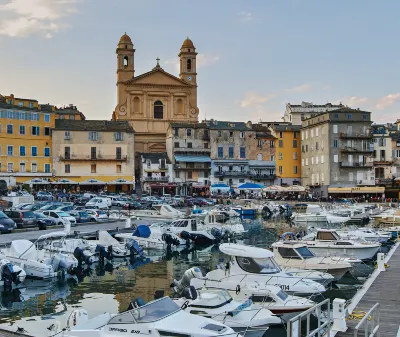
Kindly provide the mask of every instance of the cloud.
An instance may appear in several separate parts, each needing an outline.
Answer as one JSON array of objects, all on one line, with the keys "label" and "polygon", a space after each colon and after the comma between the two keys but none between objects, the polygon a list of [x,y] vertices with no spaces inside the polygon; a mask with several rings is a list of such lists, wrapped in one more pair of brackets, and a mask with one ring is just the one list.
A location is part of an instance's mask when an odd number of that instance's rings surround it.
[{"label": "cloud", "polygon": [[309,91],[311,89],[312,85],[308,83],[307,83],[291,88],[285,89],[286,92],[296,93],[300,93]]},{"label": "cloud", "polygon": [[258,109],[262,108],[264,103],[265,103],[271,99],[276,96],[273,94],[261,94],[251,91],[249,91],[245,93],[245,95],[244,99],[240,101],[240,106],[244,108],[256,108]]},{"label": "cloud", "polygon": [[[220,56],[215,54],[205,55],[207,54],[198,54],[196,59],[196,63],[197,69],[213,65],[214,64],[220,60]],[[178,57],[175,57],[168,59],[163,63],[165,64],[171,69],[172,69],[176,72],[180,72],[180,58]]]},{"label": "cloud", "polygon": [[347,105],[352,107],[353,106],[357,106],[362,105],[369,102],[369,99],[366,97],[351,96],[349,97],[348,97],[343,100],[342,99],[342,104]]},{"label": "cloud", "polygon": [[249,22],[254,20],[253,14],[251,12],[245,11],[243,11],[238,13],[239,20],[242,22]]},{"label": "cloud", "polygon": [[26,37],[33,34],[39,34],[47,38],[51,38],[56,33],[63,29],[70,27],[64,20],[65,17],[78,12],[74,5],[81,0],[8,0],[7,4],[0,4],[0,12],[6,13],[6,19],[0,20],[0,35],[11,37]]},{"label": "cloud", "polygon": [[394,93],[385,96],[378,100],[376,107],[378,110],[382,110],[386,108],[390,107],[400,100],[400,93]]}]

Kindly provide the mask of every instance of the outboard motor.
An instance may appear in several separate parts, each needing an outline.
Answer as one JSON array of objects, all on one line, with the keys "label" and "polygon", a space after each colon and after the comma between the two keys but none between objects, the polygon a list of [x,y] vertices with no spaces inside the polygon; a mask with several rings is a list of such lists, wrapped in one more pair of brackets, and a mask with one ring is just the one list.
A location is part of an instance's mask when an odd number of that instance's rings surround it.
[{"label": "outboard motor", "polygon": [[98,244],[95,249],[95,253],[98,253],[99,255],[99,262],[102,264],[104,264],[104,259],[112,260],[112,247],[111,245],[111,252],[108,246],[107,251],[104,246]]},{"label": "outboard motor", "polygon": [[141,257],[144,257],[144,253],[142,248],[140,246],[137,241],[133,239],[129,239],[129,241],[125,244],[126,248],[130,251],[131,255],[131,256],[138,255]]},{"label": "outboard motor", "polygon": [[177,294],[181,294],[185,288],[189,287],[191,279],[196,278],[203,278],[200,268],[196,267],[193,267],[184,272],[184,273],[180,281],[178,281],[174,279],[174,281],[171,285],[172,290]]},{"label": "outboard motor", "polygon": [[190,245],[190,243],[193,239],[192,235],[190,233],[186,231],[182,231],[180,234],[180,237],[184,240],[186,241],[186,245]]},{"label": "outboard motor", "polygon": [[85,262],[87,264],[89,264],[90,260],[90,258],[84,254],[84,252],[82,248],[78,247],[76,247],[73,254],[76,259],[77,259],[79,264],[82,264],[80,263]]},{"label": "outboard motor", "polygon": [[171,234],[165,233],[162,235],[162,239],[165,243],[166,241],[167,246],[171,247],[172,245],[179,246],[180,243],[178,239],[174,237]]},{"label": "outboard motor", "polygon": [[193,300],[197,299],[198,295],[198,293],[195,287],[194,286],[190,286],[186,288],[185,288],[182,293],[181,296],[187,299]]},{"label": "outboard motor", "polygon": [[268,218],[272,216],[272,213],[269,207],[268,206],[264,206],[262,210],[261,214],[263,218]]},{"label": "outboard motor", "polygon": [[218,242],[222,240],[223,236],[223,234],[221,230],[215,227],[214,226],[211,230],[211,234],[215,237]]},{"label": "outboard motor", "polygon": [[13,282],[15,283],[15,282],[18,277],[16,277],[13,269],[13,265],[11,263],[7,263],[2,266],[2,272],[1,276],[4,283],[4,290],[7,291],[11,291]]}]

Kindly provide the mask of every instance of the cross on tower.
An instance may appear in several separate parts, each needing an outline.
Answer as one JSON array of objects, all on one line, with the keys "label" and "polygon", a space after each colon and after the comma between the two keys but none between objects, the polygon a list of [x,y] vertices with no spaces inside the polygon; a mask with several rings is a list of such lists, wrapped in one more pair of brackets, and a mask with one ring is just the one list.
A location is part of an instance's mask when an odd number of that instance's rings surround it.
[{"label": "cross on tower", "polygon": [[157,62],[157,66],[159,66],[160,57],[159,59],[157,56],[156,60]]}]

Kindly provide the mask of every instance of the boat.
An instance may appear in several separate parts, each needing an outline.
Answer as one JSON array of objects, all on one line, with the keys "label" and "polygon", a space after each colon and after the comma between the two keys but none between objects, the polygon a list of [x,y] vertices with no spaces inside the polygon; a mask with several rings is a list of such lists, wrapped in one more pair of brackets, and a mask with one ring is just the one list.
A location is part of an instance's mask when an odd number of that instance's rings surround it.
[{"label": "boat", "polygon": [[204,229],[211,230],[212,228],[216,228],[222,230],[228,230],[238,235],[241,235],[246,232],[243,226],[240,216],[237,213],[233,216],[230,212],[218,209],[213,209],[208,213],[204,219],[204,225],[205,225]]},{"label": "boat", "polygon": [[197,290],[193,287],[189,287],[183,292],[183,296],[179,298],[173,298],[173,301],[186,312],[207,317],[230,327],[236,332],[243,333],[247,337],[262,337],[271,325],[282,325],[281,319],[266,308],[255,307],[250,297],[244,301],[237,301],[232,298],[228,291],[222,289],[208,288],[204,288]]},{"label": "boat", "polygon": [[301,243],[294,241],[279,241],[272,244],[273,251],[275,259],[280,266],[284,271],[289,272],[293,268],[308,270],[314,270],[328,273],[334,277],[333,281],[338,281],[352,268],[352,264],[343,258],[337,257],[316,257],[310,250],[305,243]]},{"label": "boat", "polygon": [[11,290],[13,286],[17,286],[23,282],[24,282],[26,275],[25,271],[20,267],[11,263],[8,259],[0,259],[0,286],[6,291]]},{"label": "boat", "polygon": [[[257,308],[266,308],[276,315],[287,321],[304,311],[309,309],[315,305],[315,304],[312,300],[288,294],[278,286],[261,284],[255,282],[244,287],[238,286],[233,290],[226,289],[235,301],[245,302],[250,297],[256,309]],[[191,285],[191,280],[195,278],[202,279],[203,275],[198,267],[192,267],[185,272],[179,281],[175,280],[172,286],[172,290],[175,296],[182,296],[184,291]],[[225,290],[224,286],[217,285],[213,288],[206,284],[205,289],[221,289]]]},{"label": "boat", "polygon": [[345,223],[352,218],[348,216],[340,216],[332,214],[326,211],[319,205],[309,204],[306,209],[306,213],[294,213],[291,219],[294,224],[298,226],[305,226],[309,225],[318,226],[322,226],[330,224],[341,224]]},{"label": "boat", "polygon": [[244,205],[237,205],[232,207],[233,210],[237,212],[239,216],[256,216],[257,214],[258,208],[254,205],[253,204],[253,200],[251,199],[243,199]]},{"label": "boat", "polygon": [[362,260],[371,260],[377,253],[381,247],[379,243],[365,242],[342,239],[336,231],[332,229],[317,229],[317,232],[304,236],[301,240],[301,242],[306,244],[309,249],[317,256],[334,256],[351,257]]},{"label": "boat", "polygon": [[246,287],[253,284],[270,285],[276,285],[290,294],[301,294],[305,296],[312,295],[316,293],[322,293],[327,290],[321,283],[283,272],[275,261],[273,253],[266,249],[231,243],[222,243],[219,248],[222,253],[230,256],[230,260],[227,264],[209,272],[202,278],[193,278],[190,284],[198,288],[205,286],[223,288],[229,290],[234,290],[238,287]]},{"label": "boat", "polygon": [[104,257],[107,257],[108,259],[117,258],[122,258],[131,256],[132,252],[128,249],[127,250],[126,244],[119,242],[114,238],[106,231],[99,231],[98,236],[98,240],[87,240],[87,242],[91,248],[91,251],[96,251],[102,250]]},{"label": "boat", "polygon": [[338,230],[336,231],[340,236],[343,239],[349,239],[356,240],[361,239],[370,242],[386,243],[390,238],[391,240],[391,233],[389,232],[383,232],[381,231],[379,232],[371,228],[358,228],[354,230]]},{"label": "boat", "polygon": [[125,334],[140,336],[166,336],[197,337],[229,336],[231,337],[242,336],[229,327],[221,323],[205,317],[188,313],[183,310],[169,297],[164,297],[159,299],[118,314],[105,313],[91,319],[88,319],[87,311],[83,309],[77,309],[72,312],[68,318],[67,323],[67,328],[56,334],[59,337],[108,337],[121,336]]},{"label": "boat", "polygon": [[79,262],[89,264],[94,263],[99,261],[98,253],[96,255],[95,249],[89,244],[88,240],[80,238],[74,238],[68,239],[64,237],[57,240],[53,240],[44,244],[43,245],[43,249],[53,253],[55,252],[67,254],[76,258]]},{"label": "boat", "polygon": [[184,240],[189,240],[196,244],[201,245],[207,245],[212,244],[217,242],[220,235],[221,237],[226,232],[219,229],[215,229],[209,225],[205,225],[200,222],[197,218],[183,218],[172,221],[168,227],[169,231],[177,235]]},{"label": "boat", "polygon": [[150,210],[139,210],[131,211],[131,215],[136,217],[143,218],[147,218],[168,219],[175,219],[184,216],[183,212],[180,211],[167,204],[161,204],[157,205],[153,205],[152,209]]}]

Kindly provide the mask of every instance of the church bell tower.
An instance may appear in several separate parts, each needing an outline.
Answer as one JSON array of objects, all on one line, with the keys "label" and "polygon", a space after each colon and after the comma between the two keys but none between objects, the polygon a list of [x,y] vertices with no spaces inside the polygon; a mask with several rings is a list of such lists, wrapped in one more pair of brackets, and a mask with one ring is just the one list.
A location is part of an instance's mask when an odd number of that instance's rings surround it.
[{"label": "church bell tower", "polygon": [[197,85],[196,59],[197,53],[193,43],[188,37],[183,43],[178,56],[180,57],[180,78],[185,81],[194,85]]},{"label": "church bell tower", "polygon": [[135,50],[132,42],[130,37],[126,33],[120,38],[116,52],[117,56],[117,82],[125,81],[134,78],[134,56]]}]

